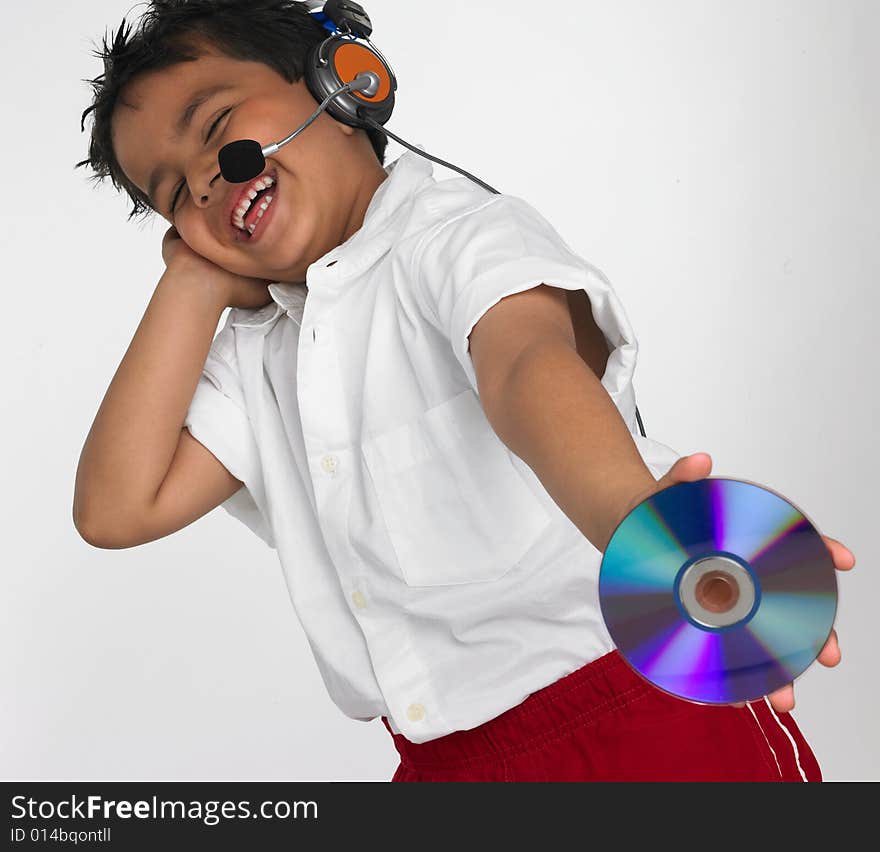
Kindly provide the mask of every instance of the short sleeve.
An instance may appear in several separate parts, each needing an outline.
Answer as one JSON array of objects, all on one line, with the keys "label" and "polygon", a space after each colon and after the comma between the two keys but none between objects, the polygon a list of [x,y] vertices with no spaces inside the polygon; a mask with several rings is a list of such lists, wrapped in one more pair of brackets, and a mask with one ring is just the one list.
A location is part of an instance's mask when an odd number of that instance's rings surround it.
[{"label": "short sleeve", "polygon": [[530,205],[518,197],[501,194],[442,223],[425,237],[414,257],[416,295],[428,320],[447,338],[472,387],[477,391],[477,381],[468,347],[468,335],[485,312],[504,297],[544,284],[568,290],[584,290],[589,298],[594,319],[604,335],[610,354],[602,382],[632,432],[636,432],[635,403],[632,382],[637,356],[637,342],[622,305],[607,278],[600,271],[572,251],[546,219]]},{"label": "short sleeve", "polygon": [[185,426],[193,437],[209,450],[227,470],[245,485],[221,504],[226,511],[243,523],[263,540],[270,548],[275,548],[274,536],[257,502],[263,496],[263,482],[259,451],[251,422],[248,416],[235,350],[234,329],[227,319],[227,325],[215,336],[184,421]]}]

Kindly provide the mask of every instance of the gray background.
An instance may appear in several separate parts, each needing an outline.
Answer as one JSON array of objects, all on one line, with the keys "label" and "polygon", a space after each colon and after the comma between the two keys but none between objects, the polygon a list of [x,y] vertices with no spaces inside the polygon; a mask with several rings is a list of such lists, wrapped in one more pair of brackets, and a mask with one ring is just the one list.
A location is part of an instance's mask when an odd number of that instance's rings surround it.
[{"label": "gray background", "polygon": [[[565,0],[544,6],[521,0],[447,0],[440,15],[432,4],[369,0],[375,43],[393,65],[401,84],[389,130],[541,210],[572,248],[605,272],[618,292],[641,345],[635,387],[647,434],[683,453],[710,452],[714,475],[747,479],[773,488],[800,507],[822,532],[843,541],[858,557],[855,572],[841,575],[837,627],[844,661],[833,670],[815,664],[796,682],[797,718],[830,780],[880,778],[876,628],[880,586],[871,517],[875,514],[878,278],[878,101],[880,4],[851,0],[604,2]],[[83,440],[161,274],[162,220],[141,227],[125,221],[130,204],[107,184],[94,187],[73,164],[87,156],[79,119],[101,65],[91,53],[104,33],[147,8],[117,0],[15,5],[5,10],[2,45],[5,187],[0,226],[4,246],[3,419],[6,487],[1,492],[5,553],[0,580],[0,771],[4,779],[192,779],[388,780],[398,758],[383,724],[350,721],[330,701],[289,603],[276,554],[220,508],[167,539],[125,551],[98,551],[78,537],[71,520],[74,475]],[[405,150],[391,139],[388,162]],[[435,164],[438,180],[459,175]]]}]

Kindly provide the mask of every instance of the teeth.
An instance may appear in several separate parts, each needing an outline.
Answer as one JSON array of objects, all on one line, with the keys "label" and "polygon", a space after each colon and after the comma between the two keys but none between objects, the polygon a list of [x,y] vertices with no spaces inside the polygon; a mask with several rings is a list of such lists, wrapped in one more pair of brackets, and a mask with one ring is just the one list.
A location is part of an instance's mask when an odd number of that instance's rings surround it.
[{"label": "teeth", "polygon": [[[260,206],[257,213],[257,222],[260,220],[268,207],[272,202],[274,196],[266,196]],[[236,218],[235,223],[243,231],[246,227],[252,234],[256,227],[256,222],[250,225],[245,226],[243,216]]]},{"label": "teeth", "polygon": [[[273,186],[275,182],[271,176],[266,176],[253,184],[242,199],[241,203],[234,211],[232,217],[232,223],[242,230],[245,230],[244,218],[258,192],[259,191]],[[266,196],[261,205],[260,217],[272,200],[272,196]],[[253,234],[254,226],[247,229]]]}]

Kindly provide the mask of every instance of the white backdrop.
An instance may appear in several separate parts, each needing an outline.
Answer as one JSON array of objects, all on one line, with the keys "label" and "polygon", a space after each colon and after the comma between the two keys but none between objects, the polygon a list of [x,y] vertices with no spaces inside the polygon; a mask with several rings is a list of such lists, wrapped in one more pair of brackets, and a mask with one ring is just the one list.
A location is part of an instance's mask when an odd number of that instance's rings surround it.
[{"label": "white backdrop", "polygon": [[[839,575],[838,629],[843,660],[835,670],[814,664],[796,683],[796,717],[829,780],[880,779],[876,634],[879,548],[869,534],[876,505],[877,330],[880,247],[878,102],[880,5],[869,0],[665,0],[563,0],[544,6],[523,0],[446,0],[440,15],[433,4],[367,0],[376,43],[399,76],[396,110],[387,125],[394,133],[538,208],[572,247],[611,278],[641,344],[635,387],[646,432],[681,453],[710,452],[715,474],[764,483],[798,505],[823,533],[842,540],[858,557],[855,571]],[[0,579],[0,772],[5,780],[194,779],[389,780],[398,756],[382,723],[350,721],[329,700],[287,594],[275,553],[220,508],[169,538],[125,551],[98,551],[79,538],[70,519],[75,470],[86,433],[164,268],[159,247],[166,224],[126,222],[129,201],[72,166],[88,153],[79,122],[101,64],[92,54],[104,33],[147,9],[124,0],[51,2],[6,8],[2,40],[4,162],[11,163],[0,218],[5,261],[3,430],[6,486],[0,495],[6,552]],[[406,150],[391,139],[386,163]],[[434,164],[439,181],[459,174]]]}]

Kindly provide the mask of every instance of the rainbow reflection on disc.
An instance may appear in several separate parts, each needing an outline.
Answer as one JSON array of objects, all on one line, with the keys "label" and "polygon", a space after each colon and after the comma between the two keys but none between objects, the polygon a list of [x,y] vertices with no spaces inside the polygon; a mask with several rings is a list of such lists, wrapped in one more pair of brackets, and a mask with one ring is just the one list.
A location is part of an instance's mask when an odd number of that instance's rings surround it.
[{"label": "rainbow reflection on disc", "polygon": [[756,700],[793,681],[815,660],[831,633],[837,608],[837,580],[832,556],[817,530],[797,508],[772,490],[738,479],[711,477],[668,487],[641,502],[619,523],[603,555],[599,580],[599,598],[605,624],[621,655],[642,677],[671,694],[700,703],[726,703]]}]

